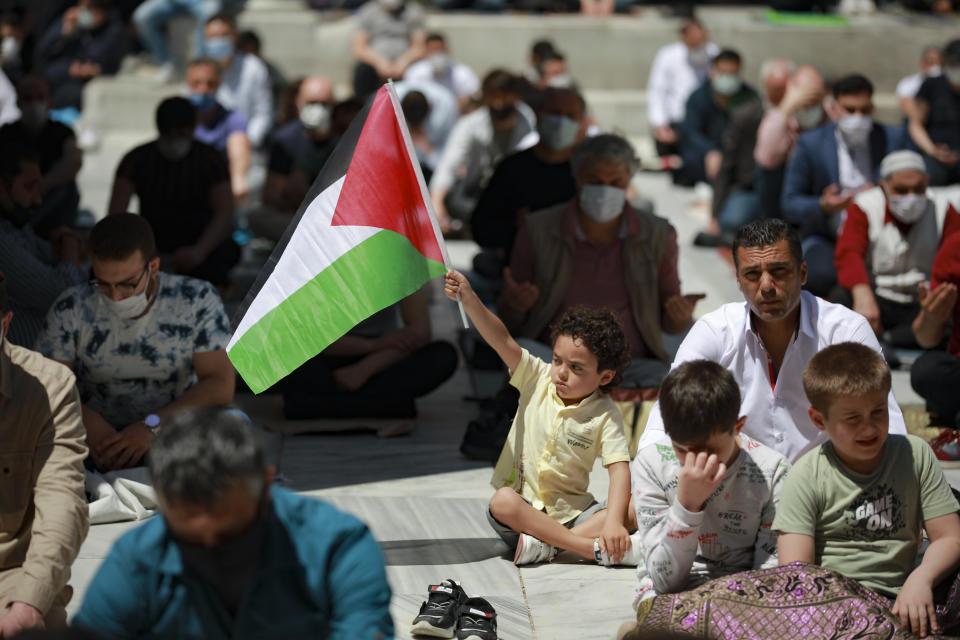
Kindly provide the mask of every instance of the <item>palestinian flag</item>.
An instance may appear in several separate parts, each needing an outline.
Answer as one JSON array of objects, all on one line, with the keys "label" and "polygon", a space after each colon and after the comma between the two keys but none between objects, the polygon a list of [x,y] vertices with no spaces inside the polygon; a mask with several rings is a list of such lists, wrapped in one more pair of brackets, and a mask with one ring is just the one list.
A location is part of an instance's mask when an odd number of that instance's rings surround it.
[{"label": "palestinian flag", "polygon": [[361,321],[418,290],[427,280],[444,274],[449,261],[394,88],[388,83],[369,100],[338,144],[246,298],[237,317],[242,317],[227,349],[231,362],[255,394],[268,388],[333,343]]}]

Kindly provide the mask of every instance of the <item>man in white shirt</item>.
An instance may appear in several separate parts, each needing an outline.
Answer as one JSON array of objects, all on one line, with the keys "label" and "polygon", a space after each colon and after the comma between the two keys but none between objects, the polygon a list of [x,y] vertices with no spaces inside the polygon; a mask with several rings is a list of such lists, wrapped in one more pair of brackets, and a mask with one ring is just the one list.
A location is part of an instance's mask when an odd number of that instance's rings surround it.
[{"label": "man in white shirt", "polygon": [[14,87],[2,70],[0,70],[0,125],[5,124],[19,120],[21,115],[17,102],[17,94]]},{"label": "man in white shirt", "polygon": [[679,127],[684,119],[686,103],[691,93],[704,82],[709,72],[711,60],[719,53],[718,47],[708,41],[708,35],[702,24],[694,18],[687,18],[679,31],[680,41],[662,47],[656,55],[651,67],[647,87],[648,121],[653,129],[658,155],[663,156],[676,153]]},{"label": "man in white shirt", "polygon": [[[761,219],[741,227],[732,246],[738,284],[746,303],[729,303],[698,319],[680,346],[672,367],[691,360],[706,359],[718,362],[732,372],[742,392],[740,415],[746,416],[744,433],[794,461],[827,438],[813,423],[807,413],[809,404],[802,386],[801,373],[810,357],[826,346],[849,341],[862,343],[880,352],[880,345],[864,317],[840,305],[831,304],[802,290],[808,268],[801,258],[801,243],[797,231],[780,219]],[[664,431],[659,406],[654,406],[639,445],[640,449],[657,440]],[[891,433],[905,434],[906,430],[902,414],[891,391],[888,400]]]},{"label": "man in white shirt", "polygon": [[433,82],[443,86],[453,93],[462,112],[473,96],[480,89],[480,82],[475,72],[467,65],[454,61],[450,56],[444,35],[437,33],[429,33],[426,38],[426,57],[421,60],[410,65],[403,76],[404,80],[411,82]]},{"label": "man in white shirt", "polygon": [[233,19],[220,13],[206,22],[204,54],[220,63],[222,71],[216,99],[225,109],[242,113],[247,119],[247,135],[252,145],[257,148],[262,147],[273,124],[273,102],[268,68],[260,59],[253,55],[245,54],[236,50],[236,28]]},{"label": "man in white shirt", "polygon": [[913,99],[923,83],[928,77],[940,76],[942,70],[943,60],[943,54],[939,47],[933,46],[926,46],[923,51],[919,64],[919,71],[900,80],[895,89],[901,112],[908,116],[908,109],[904,108],[904,103]]},{"label": "man in white shirt", "polygon": [[483,106],[459,119],[451,132],[430,183],[430,192],[441,229],[445,232],[456,226],[450,218],[457,218],[456,223],[470,216],[497,163],[507,154],[534,146],[539,140],[534,112],[520,100],[520,83],[516,76],[501,69],[496,69],[487,74],[482,83]]}]

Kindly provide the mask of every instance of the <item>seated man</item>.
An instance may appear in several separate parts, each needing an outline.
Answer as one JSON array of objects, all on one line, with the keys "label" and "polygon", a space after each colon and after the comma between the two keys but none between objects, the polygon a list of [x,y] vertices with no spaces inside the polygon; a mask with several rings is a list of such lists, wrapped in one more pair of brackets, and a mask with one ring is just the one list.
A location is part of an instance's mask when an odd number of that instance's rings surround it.
[{"label": "seated man", "polygon": [[430,182],[430,195],[442,230],[446,231],[457,226],[461,220],[470,216],[497,163],[507,154],[531,147],[538,142],[533,111],[519,99],[520,85],[518,78],[505,70],[497,69],[487,74],[482,83],[482,98],[483,106],[460,118],[449,136],[446,147]]},{"label": "seated man", "polygon": [[467,65],[454,61],[450,56],[445,38],[442,34],[434,32],[427,35],[425,41],[425,58],[410,65],[404,74],[403,79],[410,82],[434,82],[443,86],[453,93],[462,112],[474,95],[480,89],[480,82],[475,72]]},{"label": "seated man", "polygon": [[918,149],[923,153],[932,186],[950,185],[960,182],[960,40],[952,40],[946,47],[943,54],[944,74],[927,78],[920,86],[912,100],[904,103],[910,137]]},{"label": "seated man", "polygon": [[204,29],[206,22],[222,8],[223,0],[146,0],[138,5],[132,15],[132,20],[140,40],[154,64],[158,66],[157,80],[163,83],[171,81],[176,70],[167,40],[167,27],[175,17],[185,14],[191,15],[195,22],[195,51],[202,52],[204,43]]},{"label": "seated man", "polygon": [[890,362],[890,347],[917,348],[911,325],[921,308],[917,286],[929,281],[935,256],[939,247],[953,235],[960,233],[960,215],[943,197],[936,202],[927,197],[929,178],[921,156],[915,152],[903,150],[891,153],[881,162],[879,186],[859,193],[847,209],[844,225],[837,239],[836,258],[838,285],[830,300],[850,306],[866,318],[879,339]]},{"label": "seated man", "polygon": [[50,89],[46,80],[40,75],[27,75],[18,82],[17,99],[22,115],[18,121],[3,126],[0,130],[0,148],[15,142],[34,148],[38,152],[41,174],[40,187],[42,202],[29,223],[41,237],[47,237],[55,227],[74,224],[79,203],[79,192],[75,181],[82,164],[82,152],[78,149],[75,135],[69,127],[49,119]]},{"label": "seated man", "polygon": [[7,339],[10,328],[19,321],[9,307],[3,274],[0,272],[0,459],[2,463],[3,500],[0,504],[0,628],[0,637],[9,638],[27,629],[66,625],[66,606],[74,591],[68,584],[71,566],[86,536],[89,524],[88,510],[84,489],[83,460],[87,452],[79,402],[73,375],[68,370],[36,353],[14,345]]},{"label": "seated man", "polygon": [[678,142],[689,96],[707,79],[711,61],[719,52],[718,47],[708,39],[707,31],[701,23],[693,18],[687,18],[679,31],[680,40],[659,49],[652,63],[646,88],[647,98],[647,117],[652,128],[658,156],[665,156],[678,153]]},{"label": "seated man", "polygon": [[233,227],[233,202],[226,163],[215,149],[193,138],[196,125],[196,113],[189,101],[179,97],[164,99],[157,108],[156,119],[159,136],[156,140],[136,147],[125,155],[117,168],[108,209],[110,215],[126,212],[133,194],[138,195],[140,214],[151,224],[165,269],[210,281],[215,284],[225,284],[230,270],[239,258],[240,250],[231,238]]},{"label": "seated man", "polygon": [[181,407],[226,406],[233,398],[236,376],[224,350],[231,333],[229,323],[217,292],[206,282],[160,272],[153,233],[144,218],[133,214],[118,214],[104,218],[93,228],[89,240],[94,282],[70,288],[54,303],[37,343],[38,350],[76,372],[83,406],[83,418],[93,463],[102,471],[131,467],[139,463],[155,439],[154,429]]},{"label": "seated man", "polygon": [[785,96],[787,82],[793,69],[793,63],[782,59],[772,59],[764,62],[761,68],[761,79],[764,101],[754,100],[733,110],[721,141],[721,163],[713,182],[713,195],[712,212],[720,233],[720,238],[707,238],[699,234],[695,240],[696,245],[731,244],[733,236],[741,226],[759,217],[776,217],[775,212],[763,210],[760,199],[758,168],[754,159],[754,152],[758,130],[766,109],[776,108]]},{"label": "seated man", "polygon": [[403,80],[393,84],[401,101],[401,108],[408,125],[417,156],[424,171],[424,179],[428,184],[441,157],[452,130],[459,118],[460,114],[456,98],[452,92],[444,86],[430,80]]},{"label": "seated man", "polygon": [[[792,462],[824,440],[825,436],[810,421],[801,385],[801,373],[808,360],[827,344],[857,340],[880,353],[880,345],[864,317],[842,306],[829,303],[802,290],[807,270],[801,254],[801,243],[798,231],[780,219],[759,219],[742,227],[734,239],[733,254],[737,285],[745,301],[726,304],[700,318],[688,332],[677,352],[673,368],[689,360],[707,359],[721,364],[733,374],[742,393],[741,416],[746,416],[745,434],[780,453]],[[663,434],[664,427],[659,406],[654,405],[639,444],[640,449],[652,443]],[[892,391],[888,395],[891,433],[907,433],[903,417]]]},{"label": "seated man", "polygon": [[675,229],[665,220],[645,211],[636,210],[626,202],[626,191],[637,165],[633,148],[625,139],[614,135],[601,135],[586,139],[576,147],[570,160],[579,195],[574,199],[528,215],[518,235],[505,278],[505,286],[498,302],[499,315],[532,354],[550,361],[549,326],[567,310],[577,305],[612,308],[623,325],[632,358],[621,386],[632,388],[656,387],[668,370],[668,357],[663,346],[662,333],[678,333],[689,326],[697,296],[682,296],[677,268],[678,253]]},{"label": "seated man", "polygon": [[375,2],[366,2],[357,14],[357,30],[351,39],[351,52],[356,61],[353,72],[353,89],[355,97],[364,101],[389,78],[400,79],[411,64],[424,56],[426,52],[424,26],[425,14],[421,4],[404,0],[379,0]]},{"label": "seated man", "polygon": [[[934,589],[960,567],[960,508],[928,444],[914,435],[888,435],[887,397],[891,387],[891,372],[879,354],[863,344],[845,343],[830,346],[813,356],[803,371],[803,385],[810,404],[809,414],[816,427],[826,433],[830,439],[800,458],[787,476],[772,529],[779,532],[778,557],[781,566],[796,562],[816,564],[859,582],[863,586],[895,600],[891,612],[918,637],[955,629],[960,617],[938,621],[934,611]],[[924,530],[930,542],[918,567],[916,559],[924,544]]]},{"label": "seated man", "polygon": [[227,160],[230,174],[231,188],[235,201],[239,203],[244,202],[249,194],[247,175],[250,167],[251,153],[251,144],[246,132],[247,126],[247,118],[239,112],[225,109],[217,100],[217,94],[220,84],[220,68],[217,62],[209,58],[197,58],[188,65],[186,76],[186,83],[190,101],[197,110],[197,126],[194,132],[194,138],[209,145],[222,153]]},{"label": "seated man", "polygon": [[263,206],[249,214],[248,222],[252,231],[257,235],[275,241],[279,240],[298,208],[310,185],[306,180],[292,180],[297,160],[312,151],[330,154],[334,145],[334,137],[332,128],[333,84],[327,77],[316,75],[305,78],[300,82],[294,103],[298,117],[276,129],[270,138],[266,180],[262,194]]},{"label": "seated man", "polygon": [[413,418],[416,414],[415,399],[432,391],[452,376],[456,368],[458,359],[454,347],[445,341],[431,341],[431,326],[427,301],[423,292],[417,292],[365,320],[287,377],[278,386],[283,395],[285,416],[289,419],[320,418]]},{"label": "seated man", "polygon": [[730,114],[739,107],[759,98],[755,90],[740,77],[741,56],[733,50],[724,49],[713,59],[708,78],[689,97],[686,106],[679,144],[683,165],[682,172],[693,182],[714,180],[720,168],[722,156],[721,147],[724,133],[730,121]]},{"label": "seated man", "polygon": [[389,610],[390,592],[380,546],[363,523],[323,502],[272,486],[275,468],[267,466],[263,447],[245,419],[230,411],[208,409],[181,412],[163,426],[150,456],[149,469],[162,515],[120,537],[90,583],[73,626],[119,640],[149,637],[223,639],[235,637],[240,628],[244,637],[356,639],[393,638],[394,631]]},{"label": "seated man", "polygon": [[[960,233],[943,242],[934,260],[930,292],[921,298],[922,309],[913,326],[917,342],[927,350],[911,366],[911,384],[915,391],[925,399],[931,416],[931,424],[949,427],[932,445],[943,465],[960,466],[960,395],[957,391],[960,386],[960,302],[957,297],[960,286]],[[944,333],[952,318],[952,333],[945,351],[942,347]]]},{"label": "seated man", "polygon": [[226,109],[239,112],[247,118],[247,134],[252,145],[257,148],[263,146],[273,125],[273,101],[268,70],[264,63],[256,56],[240,52],[236,48],[236,26],[233,18],[219,13],[208,20],[204,32],[206,37],[203,54],[215,60],[221,65],[221,82],[216,94],[217,100]]},{"label": "seated man", "polygon": [[52,303],[65,289],[85,281],[87,276],[81,262],[81,244],[77,236],[63,229],[56,229],[51,242],[40,238],[28,224],[34,211],[42,204],[41,187],[42,176],[37,154],[21,140],[2,144],[3,151],[0,155],[0,271],[6,272],[9,309],[18,315],[7,339],[16,344],[31,348]]},{"label": "seated man", "polygon": [[507,156],[497,165],[472,214],[471,225],[475,241],[482,247],[498,251],[504,261],[509,259],[520,220],[525,214],[568,201],[577,193],[569,160],[575,146],[585,135],[586,104],[578,91],[567,89],[549,89],[537,114],[539,141],[535,146]]},{"label": "seated man", "polygon": [[827,297],[837,281],[834,263],[835,242],[843,219],[842,214],[858,192],[875,184],[880,163],[885,156],[903,146],[903,136],[898,128],[873,122],[873,86],[868,79],[860,75],[852,75],[841,79],[832,86],[835,103],[832,115],[834,121],[800,134],[794,151],[786,167],[781,204],[783,216],[790,223],[800,228],[803,241],[803,257],[809,269],[806,287],[812,294]]},{"label": "seated man", "polygon": [[73,109],[74,118],[82,107],[82,89],[88,81],[99,76],[116,74],[129,46],[129,37],[120,19],[110,12],[110,0],[79,0],[76,4],[65,11],[62,17],[54,21],[37,42],[34,52],[36,66],[41,69],[53,89],[52,104],[53,109]]},{"label": "seated man", "polygon": [[939,46],[927,46],[923,48],[919,66],[919,71],[903,78],[898,83],[895,91],[900,109],[904,116],[908,116],[910,109],[910,105],[922,85],[928,78],[940,76],[942,72],[943,60],[943,53]]}]

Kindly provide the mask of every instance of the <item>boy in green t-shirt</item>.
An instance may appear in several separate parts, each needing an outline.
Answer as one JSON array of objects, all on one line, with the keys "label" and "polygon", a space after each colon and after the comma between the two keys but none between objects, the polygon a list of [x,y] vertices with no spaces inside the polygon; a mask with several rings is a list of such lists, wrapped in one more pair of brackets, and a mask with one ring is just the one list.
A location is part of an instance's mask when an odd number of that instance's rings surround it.
[{"label": "boy in green t-shirt", "polygon": [[[922,637],[941,631],[934,610],[933,588],[960,567],[960,508],[928,443],[914,436],[888,435],[887,396],[891,386],[891,374],[881,355],[858,343],[842,343],[825,348],[810,359],[803,373],[803,385],[810,403],[809,414],[816,427],[827,432],[830,440],[798,459],[787,476],[772,529],[779,531],[778,554],[780,566],[799,561],[818,564],[855,580],[881,594],[896,599],[891,610],[905,628]],[[922,537],[924,528],[931,542],[919,567],[915,564]]]}]

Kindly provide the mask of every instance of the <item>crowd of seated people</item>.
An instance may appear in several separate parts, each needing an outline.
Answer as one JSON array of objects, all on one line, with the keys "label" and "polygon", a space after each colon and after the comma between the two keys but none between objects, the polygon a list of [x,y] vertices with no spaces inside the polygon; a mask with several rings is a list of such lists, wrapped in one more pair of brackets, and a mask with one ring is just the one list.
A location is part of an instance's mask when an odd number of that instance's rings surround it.
[{"label": "crowd of seated people", "polygon": [[[737,42],[715,42],[697,17],[681,17],[678,39],[652,56],[646,96],[651,142],[678,190],[704,182],[712,188],[711,221],[694,245],[728,247],[740,300],[695,315],[701,297],[681,285],[681,244],[667,214],[636,192],[637,150],[628,138],[599,127],[566,55],[544,39],[514,68],[470,68],[449,36],[427,30],[427,9],[409,0],[370,0],[355,9],[348,88],[319,72],[288,83],[255,32],[237,28],[242,2],[227,0],[70,0],[36,3],[0,0],[0,477],[10,498],[0,505],[0,637],[66,622],[71,567],[89,526],[83,477],[148,467],[162,515],[120,539],[91,583],[73,623],[79,629],[118,638],[177,632],[223,638],[241,621],[255,633],[388,638],[393,632],[383,555],[365,524],[320,502],[278,488],[248,417],[230,406],[242,385],[225,351],[232,332],[225,304],[244,297],[249,236],[265,247],[281,241],[354,117],[387,79],[393,79],[440,230],[479,245],[472,272],[446,274],[445,294],[460,301],[507,380],[494,420],[468,426],[461,452],[494,463],[494,493],[483,515],[519,566],[551,561],[564,551],[600,565],[637,565],[636,621],[623,625],[622,637],[685,630],[679,591],[704,608],[717,605],[712,579],[742,573],[775,594],[791,570],[829,582],[836,601],[882,604],[877,623],[923,634],[950,630],[960,615],[960,505],[940,469],[960,466],[960,214],[951,188],[960,183],[960,40],[923,48],[919,69],[896,87],[902,123],[880,122],[873,81],[858,73],[827,73],[771,53],[755,79],[745,78]],[[433,329],[429,292],[421,289],[366,319],[271,389],[284,403],[277,420],[379,421],[378,435],[402,435],[414,428],[419,400],[453,377],[461,354]],[[119,73],[130,53],[150,60],[169,93],[155,105],[153,139],[128,149],[113,167],[108,206],[85,225],[78,179],[84,156],[75,131],[89,80]],[[892,389],[891,369],[907,369],[938,436],[927,442],[912,434]],[[643,3],[585,0],[577,3],[528,2],[523,8],[606,14]],[[195,19],[191,56],[179,70],[169,22],[181,14]],[[651,401],[634,439],[625,430],[620,398]],[[598,458],[611,478],[605,501],[589,493],[589,472]],[[820,8],[862,13],[875,4],[843,1]],[[429,601],[450,612],[461,603],[453,590]],[[666,346],[668,334],[681,342],[674,356]],[[744,612],[759,604],[740,592]]]}]

